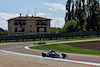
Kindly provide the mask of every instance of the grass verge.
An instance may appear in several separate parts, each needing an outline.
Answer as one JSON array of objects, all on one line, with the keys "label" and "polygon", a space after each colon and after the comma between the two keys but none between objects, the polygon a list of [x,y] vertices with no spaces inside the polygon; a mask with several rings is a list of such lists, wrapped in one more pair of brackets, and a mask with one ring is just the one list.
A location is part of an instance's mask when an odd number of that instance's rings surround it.
[{"label": "grass verge", "polygon": [[45,45],[39,46],[29,47],[32,49],[45,50],[52,50],[52,49],[58,52],[62,52],[71,53],[83,54],[96,55],[100,55],[100,51],[88,49],[80,48],[67,45],[63,44],[52,44],[50,45]]}]

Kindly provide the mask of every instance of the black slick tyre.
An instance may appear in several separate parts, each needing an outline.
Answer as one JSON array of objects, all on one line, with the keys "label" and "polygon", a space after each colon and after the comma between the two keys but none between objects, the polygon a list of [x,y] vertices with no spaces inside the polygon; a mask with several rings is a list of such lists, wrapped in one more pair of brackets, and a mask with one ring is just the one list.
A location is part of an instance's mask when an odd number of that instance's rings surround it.
[{"label": "black slick tyre", "polygon": [[42,52],[42,57],[46,57],[46,53],[44,52]]}]

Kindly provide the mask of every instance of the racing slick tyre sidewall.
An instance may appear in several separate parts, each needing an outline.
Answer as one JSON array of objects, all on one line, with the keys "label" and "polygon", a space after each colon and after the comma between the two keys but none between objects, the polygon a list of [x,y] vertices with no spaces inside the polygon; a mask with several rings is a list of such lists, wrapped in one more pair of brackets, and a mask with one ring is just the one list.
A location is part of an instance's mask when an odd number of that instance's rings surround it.
[{"label": "racing slick tyre sidewall", "polygon": [[55,58],[55,55],[53,54],[50,55],[52,56],[50,57]]},{"label": "racing slick tyre sidewall", "polygon": [[42,57],[45,57],[46,55],[46,53],[42,52]]},{"label": "racing slick tyre sidewall", "polygon": [[66,54],[62,54],[62,58],[66,58]]}]

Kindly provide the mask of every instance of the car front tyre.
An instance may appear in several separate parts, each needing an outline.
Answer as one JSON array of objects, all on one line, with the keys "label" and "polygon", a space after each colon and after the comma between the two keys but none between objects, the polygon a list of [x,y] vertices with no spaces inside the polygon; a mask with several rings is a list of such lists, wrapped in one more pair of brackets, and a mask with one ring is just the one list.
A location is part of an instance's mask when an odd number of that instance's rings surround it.
[{"label": "car front tyre", "polygon": [[52,56],[50,57],[55,58],[55,55],[53,54],[50,55]]}]

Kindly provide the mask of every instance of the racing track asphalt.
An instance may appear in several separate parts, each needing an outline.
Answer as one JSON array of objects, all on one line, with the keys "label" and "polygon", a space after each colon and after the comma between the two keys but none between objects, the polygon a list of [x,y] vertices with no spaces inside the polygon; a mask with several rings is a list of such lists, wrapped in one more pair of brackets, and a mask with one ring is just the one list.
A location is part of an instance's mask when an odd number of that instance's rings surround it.
[{"label": "racing track asphalt", "polygon": [[[19,45],[9,45],[1,46],[0,49],[3,50],[15,52],[27,54],[36,55],[40,55],[41,57],[41,53],[44,51],[40,50],[30,49],[29,50],[24,48],[26,46],[31,46],[34,44],[21,44]],[[73,54],[67,53],[68,57],[69,58],[65,58],[71,60],[83,61],[87,62],[100,63],[100,56],[90,55],[77,54]],[[83,42],[88,41],[86,40],[80,40],[76,41],[67,41],[61,42],[47,43],[50,44],[63,43],[76,42]],[[95,40],[87,40],[89,41],[97,41],[97,40],[100,41],[100,39],[95,39]]]}]

